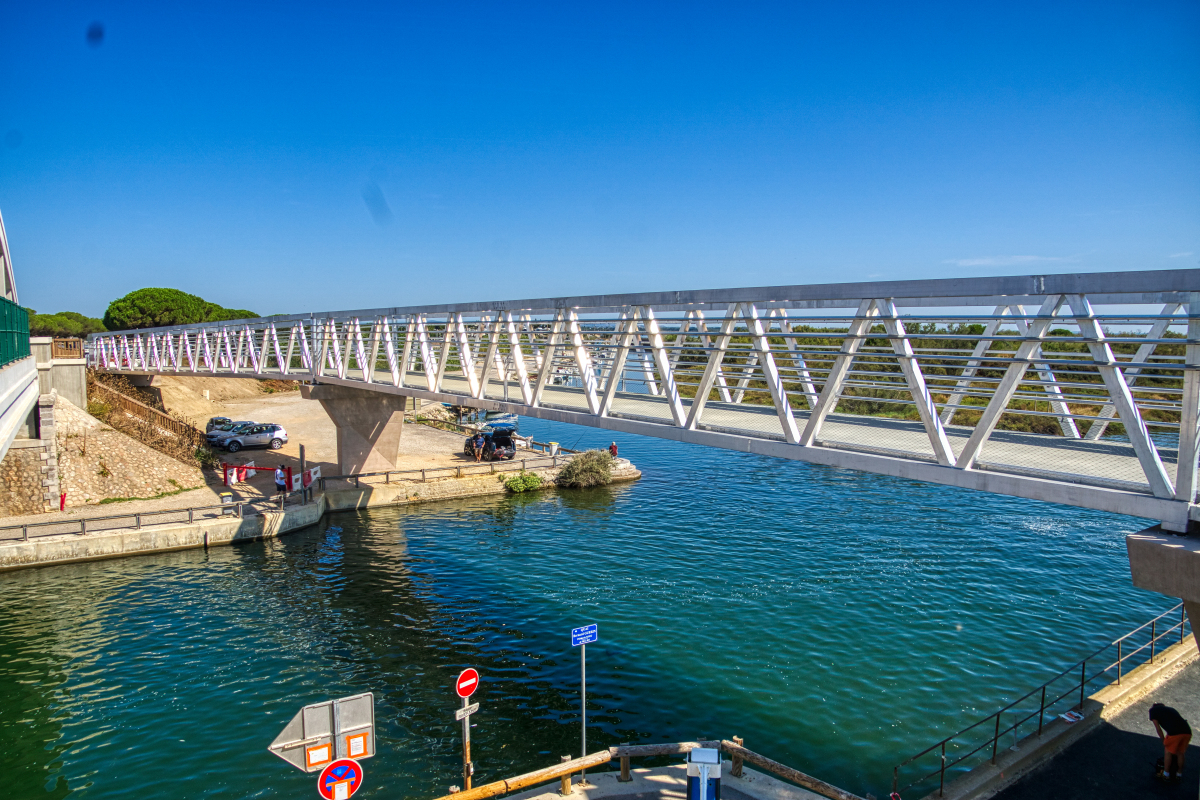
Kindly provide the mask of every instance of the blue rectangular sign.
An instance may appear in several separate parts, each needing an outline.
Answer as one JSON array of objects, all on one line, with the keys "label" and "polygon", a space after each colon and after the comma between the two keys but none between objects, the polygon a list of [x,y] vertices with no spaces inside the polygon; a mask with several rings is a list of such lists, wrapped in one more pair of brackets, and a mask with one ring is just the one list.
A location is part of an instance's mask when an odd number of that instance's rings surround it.
[{"label": "blue rectangular sign", "polygon": [[598,627],[596,623],[586,626],[573,629],[571,633],[572,646],[577,646],[598,641]]}]

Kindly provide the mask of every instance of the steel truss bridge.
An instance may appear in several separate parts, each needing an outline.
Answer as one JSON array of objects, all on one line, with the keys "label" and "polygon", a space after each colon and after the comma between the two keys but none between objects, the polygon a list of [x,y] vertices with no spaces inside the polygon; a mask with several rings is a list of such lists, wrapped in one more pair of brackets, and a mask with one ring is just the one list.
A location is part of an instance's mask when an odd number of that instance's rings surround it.
[{"label": "steel truss bridge", "polygon": [[92,335],[87,356],[96,368],[127,373],[306,380],[615,430],[1157,519],[1176,532],[1200,517],[1196,502],[1200,391],[1200,269],[791,286],[611,295],[327,312]]}]

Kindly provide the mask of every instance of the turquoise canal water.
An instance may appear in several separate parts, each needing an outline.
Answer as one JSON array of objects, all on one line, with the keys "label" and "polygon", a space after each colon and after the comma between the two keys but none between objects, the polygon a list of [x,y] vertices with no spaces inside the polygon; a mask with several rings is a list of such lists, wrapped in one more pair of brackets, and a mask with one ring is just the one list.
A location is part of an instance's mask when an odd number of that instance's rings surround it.
[{"label": "turquoise canal water", "polygon": [[[744,736],[748,747],[861,794],[887,795],[893,765],[985,713],[1174,603],[1131,587],[1122,537],[1144,526],[1141,520],[630,436],[617,441],[646,474],[633,485],[328,516],[320,525],[273,542],[20,571],[0,577],[0,737],[6,797],[157,798],[313,797],[315,781],[267,752],[267,745],[302,704],[368,690],[378,696],[379,756],[364,763],[368,783],[358,797],[429,798],[459,782],[459,728],[454,721],[453,677],[468,664],[483,674],[472,738],[479,783],[551,764],[562,754],[579,755],[578,651],[569,647],[570,628],[596,621],[602,639],[588,650],[590,750],[620,742]],[[525,420],[522,431],[578,447],[608,445],[603,432]]]}]

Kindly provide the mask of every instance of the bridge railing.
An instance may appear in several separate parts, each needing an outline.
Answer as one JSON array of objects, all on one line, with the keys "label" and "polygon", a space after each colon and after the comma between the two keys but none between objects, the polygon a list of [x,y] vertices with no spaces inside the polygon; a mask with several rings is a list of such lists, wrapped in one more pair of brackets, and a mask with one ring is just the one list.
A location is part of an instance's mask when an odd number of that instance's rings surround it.
[{"label": "bridge railing", "polygon": [[[1015,743],[1027,736],[1042,736],[1045,724],[1065,711],[1083,711],[1089,688],[1098,689],[1115,681],[1120,684],[1124,674],[1145,663],[1152,663],[1159,654],[1172,644],[1183,642],[1191,627],[1181,603],[1123,636],[1103,646],[1003,708],[954,733],[894,767],[892,792],[900,793],[917,786],[922,794],[932,788],[931,783],[936,777],[938,796],[942,795],[948,775],[952,778],[986,759],[994,765],[1002,743]],[[916,776],[906,775],[901,786],[901,772],[916,770]]]},{"label": "bridge railing", "polygon": [[[753,288],[347,311],[92,335],[86,344],[91,362],[105,370],[313,380],[661,436],[744,449],[722,437],[774,443],[755,450],[786,457],[1114,510],[1113,490],[1158,500],[1125,503],[1121,510],[1162,519],[1180,531],[1197,496],[1200,412],[1200,270],[1167,271]],[[1047,480],[1072,486],[1048,488]]]}]

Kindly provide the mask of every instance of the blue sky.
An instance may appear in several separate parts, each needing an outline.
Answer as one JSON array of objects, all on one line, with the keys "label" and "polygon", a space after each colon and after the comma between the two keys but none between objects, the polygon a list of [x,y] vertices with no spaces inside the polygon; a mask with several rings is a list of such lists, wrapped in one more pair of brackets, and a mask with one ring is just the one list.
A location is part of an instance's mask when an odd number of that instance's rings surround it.
[{"label": "blue sky", "polygon": [[[109,300],[142,286],[175,286],[228,306],[268,313],[584,293],[941,276],[1195,267],[1200,260],[1200,3],[464,4],[22,3],[0,5],[0,197],[23,305],[101,315]],[[93,21],[103,24],[104,39],[92,47],[85,34]]]}]

